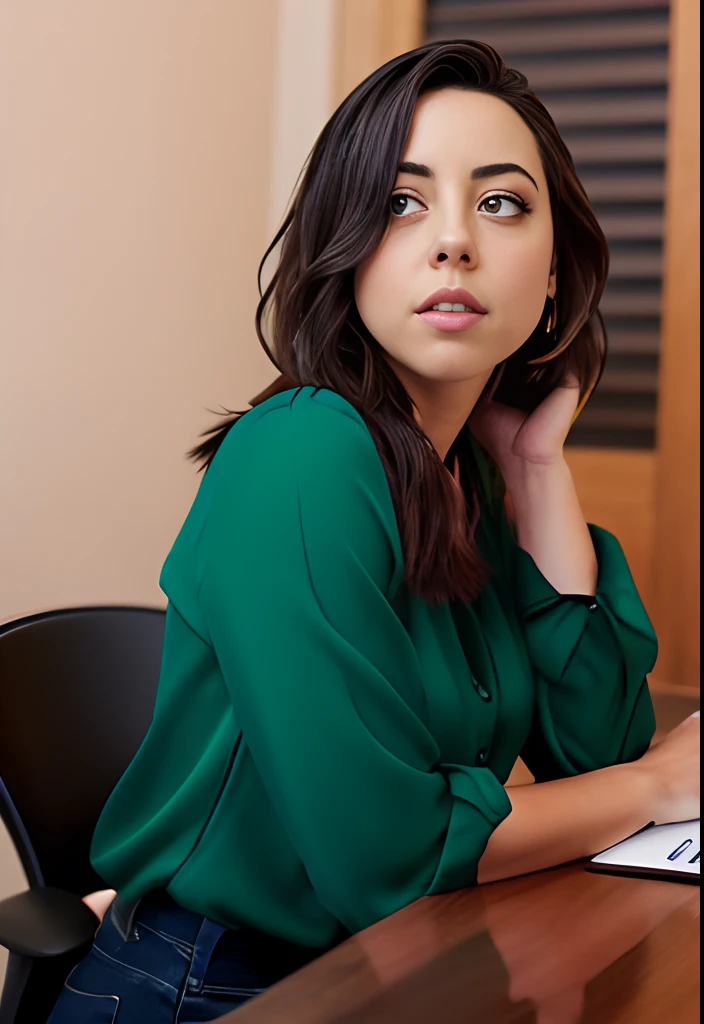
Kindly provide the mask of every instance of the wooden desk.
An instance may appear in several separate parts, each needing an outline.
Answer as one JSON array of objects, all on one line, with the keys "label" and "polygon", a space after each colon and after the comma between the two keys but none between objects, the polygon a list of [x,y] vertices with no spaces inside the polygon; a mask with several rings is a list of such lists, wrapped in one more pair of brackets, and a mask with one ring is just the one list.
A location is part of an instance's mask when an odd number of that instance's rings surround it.
[{"label": "wooden desk", "polygon": [[352,938],[237,1010],[218,1019],[225,1024],[380,1024],[679,1024],[698,1022],[699,886],[589,874],[579,863],[530,876],[420,900]]}]

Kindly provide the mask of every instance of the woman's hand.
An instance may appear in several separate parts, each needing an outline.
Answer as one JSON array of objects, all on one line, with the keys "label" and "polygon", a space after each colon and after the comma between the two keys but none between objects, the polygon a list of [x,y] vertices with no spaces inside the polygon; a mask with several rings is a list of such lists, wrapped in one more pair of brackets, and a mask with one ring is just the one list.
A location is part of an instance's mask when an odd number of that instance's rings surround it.
[{"label": "woman's hand", "polygon": [[690,820],[700,816],[700,719],[697,713],[685,720],[659,742],[650,748],[637,764],[650,775],[659,796],[656,812],[656,823]]},{"label": "woman's hand", "polygon": [[562,459],[564,444],[575,416],[579,401],[579,385],[576,377],[570,376],[563,385],[554,389],[532,413],[527,414],[498,402],[484,398],[478,403],[469,420],[469,425],[472,433],[498,464],[505,478],[510,477],[516,465],[549,465]]},{"label": "woman's hand", "polygon": [[103,916],[117,894],[115,890],[111,889],[107,889],[93,892],[81,898],[82,900],[97,917],[102,922]]},{"label": "woman's hand", "polygon": [[500,403],[482,399],[469,419],[469,428],[498,465],[509,494],[518,545],[529,554],[542,574],[559,593],[596,595],[598,566],[593,542],[579,502],[571,472],[563,453],[563,447],[578,408],[579,390],[577,379],[570,375],[563,385],[554,389],[531,414],[526,414]]}]

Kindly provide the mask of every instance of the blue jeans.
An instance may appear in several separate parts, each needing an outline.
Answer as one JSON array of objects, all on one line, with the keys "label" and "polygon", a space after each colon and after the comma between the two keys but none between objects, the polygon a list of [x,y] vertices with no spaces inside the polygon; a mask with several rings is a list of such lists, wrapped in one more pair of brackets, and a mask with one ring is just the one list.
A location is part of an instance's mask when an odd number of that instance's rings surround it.
[{"label": "blue jeans", "polygon": [[140,902],[134,915],[133,941],[124,941],[113,917],[113,906],[106,913],[87,956],[71,970],[47,1024],[190,1024],[211,1021],[239,1007],[255,995],[325,951],[299,947],[248,928],[230,930],[201,915],[179,906],[162,890],[155,890]]}]

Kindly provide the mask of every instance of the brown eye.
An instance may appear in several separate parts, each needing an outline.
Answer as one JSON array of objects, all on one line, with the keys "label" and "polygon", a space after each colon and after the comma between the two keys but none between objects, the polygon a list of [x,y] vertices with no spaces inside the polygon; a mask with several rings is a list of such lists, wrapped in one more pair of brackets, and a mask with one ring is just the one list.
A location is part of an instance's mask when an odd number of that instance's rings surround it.
[{"label": "brown eye", "polygon": [[488,197],[482,201],[479,208],[485,212],[497,217],[512,217],[522,212],[528,212],[528,205],[517,197],[502,195],[494,195]]}]

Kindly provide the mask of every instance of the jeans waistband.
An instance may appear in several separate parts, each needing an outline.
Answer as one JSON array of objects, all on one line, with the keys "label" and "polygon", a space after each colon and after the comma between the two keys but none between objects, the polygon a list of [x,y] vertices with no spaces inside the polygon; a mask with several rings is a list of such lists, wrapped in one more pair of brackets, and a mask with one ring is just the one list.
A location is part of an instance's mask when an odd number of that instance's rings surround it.
[{"label": "jeans waistband", "polygon": [[204,920],[204,916],[181,906],[168,893],[165,888],[159,888],[150,891],[142,896],[128,901],[117,894],[111,905],[111,915],[112,921],[122,940],[126,942],[138,941],[135,923],[137,918],[148,917],[150,925],[157,928],[163,927],[170,935],[192,945],[195,941]]},{"label": "jeans waistband", "polygon": [[168,893],[164,887],[150,891],[139,898],[127,901],[118,894],[110,905],[111,922],[124,942],[138,942],[137,923],[143,923],[155,930],[198,948],[200,954],[208,959],[217,944],[221,956],[234,958],[237,962],[265,963],[272,976],[270,983],[301,967],[335,946],[350,934],[343,929],[331,946],[320,948],[303,947],[248,926],[225,927],[206,917],[181,906]]},{"label": "jeans waistband", "polygon": [[[106,916],[102,939],[99,930],[94,941],[102,951],[137,969],[143,969],[140,959],[140,940],[151,942],[150,932],[156,932],[174,948],[172,966],[183,967],[183,957],[190,958],[188,989],[191,994],[205,984],[213,986],[230,985],[233,973],[247,980],[246,985],[261,989],[275,983],[333,947],[315,948],[304,947],[248,926],[228,928],[205,916],[182,907],[162,888],[149,891],[140,898],[128,902],[117,894]],[[120,941],[131,946],[120,946]]]},{"label": "jeans waistband", "polygon": [[[154,929],[163,931],[188,944],[193,945],[204,922],[211,920],[201,914],[185,908],[171,897],[165,888],[161,887],[149,891],[141,897],[127,901],[118,894],[111,904],[112,922],[124,942],[137,941],[136,923],[143,921]],[[338,944],[349,933],[341,934],[329,947],[313,948],[298,946],[285,939],[271,935],[248,926],[223,927],[212,920],[212,925],[220,929],[226,945],[233,944],[239,947],[244,944],[250,947],[266,950],[268,955],[288,955],[313,957]]]}]

